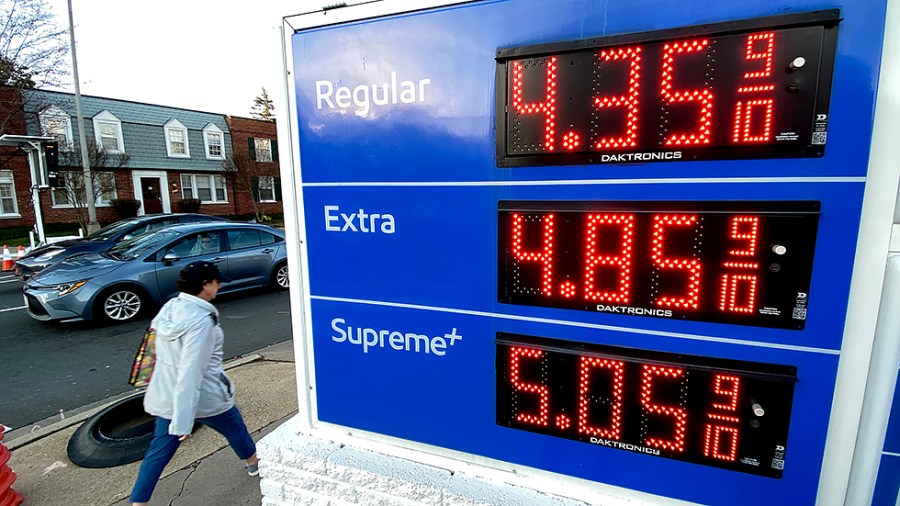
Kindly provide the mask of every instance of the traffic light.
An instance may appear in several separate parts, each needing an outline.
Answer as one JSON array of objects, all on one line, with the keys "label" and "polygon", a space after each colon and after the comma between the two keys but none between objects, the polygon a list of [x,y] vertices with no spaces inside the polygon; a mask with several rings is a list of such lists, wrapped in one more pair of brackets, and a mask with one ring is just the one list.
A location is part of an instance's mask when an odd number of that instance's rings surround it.
[{"label": "traffic light", "polygon": [[54,141],[42,142],[42,146],[44,151],[47,177],[47,183],[51,188],[55,188],[59,186],[59,165],[58,142]]}]

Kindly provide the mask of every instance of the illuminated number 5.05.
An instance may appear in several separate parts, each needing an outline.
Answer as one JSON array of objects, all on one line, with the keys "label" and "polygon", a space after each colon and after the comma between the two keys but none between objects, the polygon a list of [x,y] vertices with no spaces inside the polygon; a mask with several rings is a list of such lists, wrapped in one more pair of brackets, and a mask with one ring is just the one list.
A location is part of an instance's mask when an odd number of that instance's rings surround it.
[{"label": "illuminated number 5.05", "polygon": [[645,436],[644,443],[648,446],[676,452],[683,452],[685,448],[685,440],[687,421],[687,412],[684,408],[676,406],[668,406],[656,404],[653,399],[653,388],[656,378],[660,377],[678,379],[683,378],[685,371],[679,368],[651,365],[643,365],[643,372],[641,398],[641,404],[646,413],[671,417],[673,421],[673,437],[669,439]]},{"label": "illuminated number 5.05", "polygon": [[529,393],[538,395],[539,407],[539,411],[537,415],[523,413],[519,412],[516,416],[517,421],[542,426],[547,426],[549,418],[549,390],[547,386],[542,384],[528,383],[522,381],[520,375],[522,357],[540,360],[544,355],[543,351],[531,348],[514,347],[510,349],[509,369],[510,375],[510,381],[517,391]]},{"label": "illuminated number 5.05", "polygon": [[[619,440],[621,435],[622,417],[622,404],[624,377],[624,362],[594,357],[586,357],[582,356],[580,360],[579,410],[578,429],[580,433],[612,440]],[[610,407],[608,428],[601,428],[589,424],[589,397],[597,397],[596,393],[591,395],[591,382],[592,370],[607,369],[611,370]]]}]

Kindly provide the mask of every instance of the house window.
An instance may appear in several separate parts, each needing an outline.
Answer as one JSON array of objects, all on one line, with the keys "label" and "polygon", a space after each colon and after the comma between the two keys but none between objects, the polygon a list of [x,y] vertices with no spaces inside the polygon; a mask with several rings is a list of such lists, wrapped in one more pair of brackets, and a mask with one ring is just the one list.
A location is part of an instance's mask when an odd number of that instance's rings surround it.
[{"label": "house window", "polygon": [[169,157],[190,157],[188,138],[188,132],[186,127],[176,119],[172,119],[164,125],[167,147],[167,152]]},{"label": "house window", "polygon": [[261,162],[272,162],[273,158],[272,159],[271,142],[269,139],[253,139],[254,143],[255,153],[255,160]]},{"label": "house window", "polygon": [[16,206],[16,201],[14,184],[12,171],[0,171],[0,216],[14,216],[18,217]]},{"label": "house window", "polygon": [[225,159],[224,146],[224,132],[213,123],[209,123],[203,130],[207,159]]},{"label": "house window", "polygon": [[121,127],[121,121],[108,111],[103,111],[93,117],[93,121],[97,145],[108,152],[116,153],[120,153],[125,151]]},{"label": "house window", "polygon": [[204,203],[227,203],[227,199],[226,182],[223,176],[215,175],[181,174],[182,195],[184,199],[195,198],[200,200]]},{"label": "house window", "polygon": [[273,176],[263,176],[258,178],[258,202],[275,202],[275,185]]},{"label": "house window", "polygon": [[[86,192],[83,171],[61,171],[59,175],[60,186],[53,189],[51,195],[53,207],[71,207],[86,205]],[[92,172],[93,191],[96,197],[94,201],[96,206],[109,206],[116,196],[115,174],[111,172]]]},{"label": "house window", "polygon": [[39,113],[42,135],[55,138],[58,144],[59,151],[66,151],[72,148],[72,137],[71,120],[68,114],[56,106],[52,106]]}]

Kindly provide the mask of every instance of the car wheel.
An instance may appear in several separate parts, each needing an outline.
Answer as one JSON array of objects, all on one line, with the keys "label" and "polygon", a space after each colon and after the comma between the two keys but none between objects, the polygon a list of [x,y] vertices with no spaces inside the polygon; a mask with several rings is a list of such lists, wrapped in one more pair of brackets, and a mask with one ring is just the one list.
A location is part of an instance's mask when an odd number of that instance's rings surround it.
[{"label": "car wheel", "polygon": [[272,277],[271,284],[273,288],[280,290],[285,290],[289,288],[288,267],[286,263],[282,263],[277,266],[273,272]]},{"label": "car wheel", "polygon": [[84,422],[72,435],[67,446],[67,455],[72,462],[79,466],[89,468],[106,468],[134,462],[142,459],[153,438],[154,426],[154,418],[144,412],[143,405],[144,393],[119,401],[101,411]]},{"label": "car wheel", "polygon": [[124,322],[133,320],[141,314],[147,304],[146,299],[138,289],[131,287],[116,287],[106,291],[97,299],[96,308],[96,314],[103,320],[114,322]]}]

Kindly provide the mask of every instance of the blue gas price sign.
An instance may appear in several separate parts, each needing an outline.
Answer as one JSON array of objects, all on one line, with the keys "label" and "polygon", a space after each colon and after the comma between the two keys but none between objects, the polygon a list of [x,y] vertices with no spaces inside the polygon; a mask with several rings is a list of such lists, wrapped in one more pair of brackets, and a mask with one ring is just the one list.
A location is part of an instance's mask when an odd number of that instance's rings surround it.
[{"label": "blue gas price sign", "polygon": [[301,248],[308,266],[308,343],[313,422],[425,452],[435,450],[481,465],[530,473],[543,471],[626,490],[706,504],[814,504],[821,480],[834,404],[871,141],[871,118],[881,54],[883,1],[865,0],[838,5],[831,1],[752,0],[672,2],[668,0],[574,0],[472,1],[380,17],[370,11],[399,2],[370,3],[353,22],[334,22],[335,14],[292,35],[292,78],[305,236]]}]

